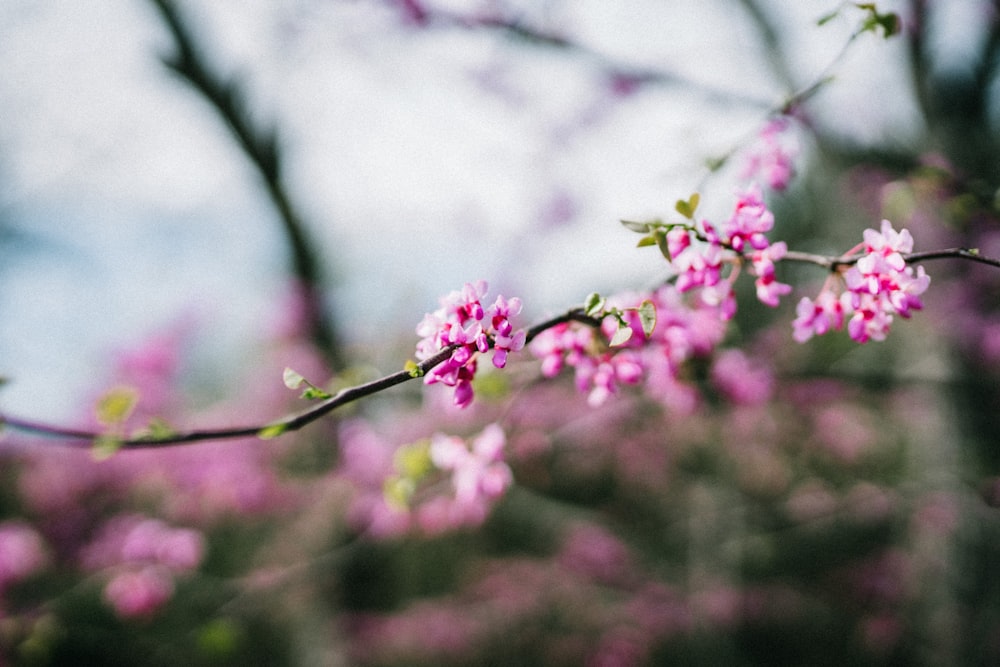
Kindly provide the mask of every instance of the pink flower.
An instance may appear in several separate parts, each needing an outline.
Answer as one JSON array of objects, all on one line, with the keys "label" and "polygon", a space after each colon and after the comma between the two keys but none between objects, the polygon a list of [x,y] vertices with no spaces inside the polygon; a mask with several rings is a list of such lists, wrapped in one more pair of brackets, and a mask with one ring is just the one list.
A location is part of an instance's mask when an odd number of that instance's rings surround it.
[{"label": "pink flower", "polygon": [[773,388],[773,378],[769,368],[752,360],[740,350],[732,349],[722,353],[715,359],[711,371],[712,382],[726,398],[737,404],[746,405],[757,405],[765,402],[770,398]]},{"label": "pink flower", "polygon": [[588,327],[572,326],[568,323],[561,323],[542,332],[535,337],[530,346],[531,353],[537,358],[542,359],[541,371],[544,377],[549,378],[556,377],[566,364],[572,367],[577,366],[588,354],[593,345],[593,330]]},{"label": "pink flower", "polygon": [[753,145],[748,153],[742,175],[744,179],[762,181],[773,190],[780,191],[786,189],[794,174],[793,161],[798,150],[792,142],[785,139],[789,123],[788,117],[783,116],[770,120],[760,132],[757,142]]},{"label": "pink flower", "polygon": [[106,585],[104,591],[105,600],[121,618],[148,618],[157,612],[173,596],[174,588],[172,577],[161,567],[149,566],[136,570],[126,570],[114,576]]},{"label": "pink flower", "polygon": [[[646,337],[642,329],[641,321],[636,311],[626,311],[624,315],[632,332],[632,336],[624,346],[612,349],[596,342],[592,328],[562,323],[540,333],[533,341],[530,347],[532,354],[542,360],[542,372],[545,377],[554,377],[567,365],[575,369],[575,382],[579,392],[588,393],[588,403],[593,406],[601,405],[612,395],[617,393],[619,384],[637,384],[641,382],[644,374],[643,358],[636,350],[644,346]],[[632,297],[626,298],[612,297],[608,304],[622,308],[636,307],[643,299]],[[617,321],[609,316],[602,324],[601,331],[609,342],[617,329]]]},{"label": "pink flower", "polygon": [[928,288],[930,280],[921,266],[916,271],[906,264],[902,254],[912,252],[913,238],[906,229],[896,232],[888,220],[882,220],[881,233],[871,229],[865,230],[863,248],[865,253],[844,275],[845,286],[852,293],[851,302],[854,313],[848,325],[849,335],[858,342],[863,343],[869,340],[883,340],[887,335],[895,313],[905,318],[910,316],[910,311],[923,308],[919,296]]},{"label": "pink flower", "polygon": [[422,493],[421,499],[406,516],[412,517],[412,524],[429,534],[436,534],[459,527],[479,524],[485,519],[494,503],[502,497],[514,480],[511,471],[503,459],[503,451],[506,443],[504,433],[497,424],[491,424],[469,444],[459,437],[436,434],[431,438],[428,454],[434,467],[448,474],[450,494],[434,493],[428,497]]},{"label": "pink flower", "polygon": [[719,283],[721,275],[723,248],[715,243],[700,246],[690,245],[678,254],[672,256],[672,264],[678,273],[677,282],[677,289],[682,292],[701,286],[713,286]]},{"label": "pink flower", "polygon": [[576,383],[580,391],[589,391],[587,402],[595,408],[602,404],[611,396],[616,393],[619,384],[638,384],[644,376],[644,368],[641,357],[637,353],[630,350],[622,350],[614,353],[605,353],[599,360],[590,359],[577,365]]},{"label": "pink flower", "polygon": [[520,299],[514,298],[507,300],[501,296],[486,310],[481,302],[488,289],[486,281],[466,284],[461,291],[454,291],[441,300],[441,307],[433,313],[427,313],[415,331],[423,338],[417,343],[416,354],[418,359],[425,360],[450,347],[455,347],[450,358],[429,371],[424,379],[426,384],[441,383],[455,388],[454,403],[460,407],[466,407],[473,399],[472,381],[477,369],[477,354],[485,353],[493,348],[493,364],[498,368],[504,368],[510,352],[522,350],[526,337],[524,330],[515,330],[509,318],[520,313],[522,306]]},{"label": "pink flower", "polygon": [[799,304],[797,311],[798,316],[793,323],[794,338],[802,343],[812,336],[842,327],[845,317],[849,316],[848,331],[851,338],[860,343],[872,340],[880,341],[886,338],[895,314],[908,319],[912,310],[922,309],[920,295],[928,288],[930,281],[922,266],[915,269],[907,265],[903,255],[912,251],[913,239],[907,230],[895,231],[889,221],[883,219],[880,233],[872,229],[865,230],[863,243],[860,247],[864,252],[842,276],[846,291],[838,298],[826,286],[814,303],[805,297]]},{"label": "pink flower", "polygon": [[783,258],[788,249],[784,241],[772,244],[763,249],[755,251],[751,256],[752,266],[757,278],[755,282],[757,296],[760,301],[769,306],[774,307],[779,306],[779,297],[791,292],[791,286],[777,281],[775,275],[775,263]]},{"label": "pink flower", "polygon": [[706,286],[700,293],[700,299],[702,304],[715,311],[720,319],[724,321],[728,321],[735,315],[737,308],[737,304],[732,285],[729,281],[724,281],[712,286]]},{"label": "pink flower", "polygon": [[42,536],[32,527],[21,521],[12,520],[0,524],[0,590],[10,583],[22,580],[43,568],[49,560]]},{"label": "pink flower", "polygon": [[490,424],[469,446],[460,438],[438,434],[431,438],[430,455],[432,461],[440,470],[451,471],[456,503],[463,506],[483,504],[494,501],[502,495],[513,481],[512,473],[503,459],[505,436],[498,424]]},{"label": "pink flower", "polygon": [[515,331],[509,319],[512,316],[519,314],[522,308],[522,301],[516,297],[507,301],[501,294],[487,312],[487,317],[494,332],[494,344],[493,365],[498,368],[504,368],[509,352],[521,350],[525,346],[526,334],[524,330]]},{"label": "pink flower", "polygon": [[147,518],[140,515],[123,514],[112,518],[104,524],[97,537],[80,553],[84,568],[95,570],[111,568],[121,565],[154,565],[162,567],[169,572],[180,574],[196,569],[202,560],[204,548],[204,536],[197,530],[181,528],[172,528],[160,520]]},{"label": "pink flower", "polygon": [[891,308],[886,306],[883,300],[871,295],[861,295],[855,294],[853,298],[855,311],[848,324],[848,332],[851,338],[860,343],[864,343],[870,340],[882,341],[886,338],[893,320]]},{"label": "pink flower", "polygon": [[746,191],[739,196],[733,215],[722,228],[723,235],[730,247],[737,252],[743,252],[746,245],[757,250],[762,250],[770,244],[764,235],[772,229],[774,222],[774,216],[767,208],[764,202],[760,187],[756,184],[752,184]]},{"label": "pink flower", "polygon": [[849,295],[845,293],[839,297],[832,291],[828,289],[823,289],[814,301],[805,296],[801,299],[796,309],[797,317],[793,322],[793,338],[798,342],[802,343],[808,340],[814,335],[821,335],[831,330],[842,328],[845,318],[845,314],[850,312],[851,308]]}]

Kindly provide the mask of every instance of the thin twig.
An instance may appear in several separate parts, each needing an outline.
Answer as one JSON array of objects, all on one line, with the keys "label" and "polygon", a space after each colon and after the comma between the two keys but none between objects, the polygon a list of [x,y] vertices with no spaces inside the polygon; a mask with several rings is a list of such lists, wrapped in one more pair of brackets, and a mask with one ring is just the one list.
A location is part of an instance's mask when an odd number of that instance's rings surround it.
[{"label": "thin twig", "polygon": [[[983,256],[976,249],[956,248],[901,254],[902,258],[908,263],[940,259],[964,259],[1000,268],[1000,259]],[[833,257],[797,251],[787,251],[782,260],[804,263],[812,263],[832,271],[836,271],[854,264],[865,255],[860,254],[848,256]]]}]

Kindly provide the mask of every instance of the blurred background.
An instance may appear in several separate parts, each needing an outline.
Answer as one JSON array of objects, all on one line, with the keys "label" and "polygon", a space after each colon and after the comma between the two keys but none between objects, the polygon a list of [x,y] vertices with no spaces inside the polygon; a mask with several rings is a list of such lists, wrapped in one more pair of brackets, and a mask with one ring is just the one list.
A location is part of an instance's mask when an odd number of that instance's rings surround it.
[{"label": "blurred background", "polygon": [[[698,190],[708,219],[728,216],[740,175],[735,155],[794,94],[795,176],[788,191],[768,195],[778,223],[772,237],[798,250],[841,254],[884,217],[913,231],[917,251],[964,246],[1000,257],[997,219],[1000,5],[977,0],[879,2],[878,12],[899,12],[900,35],[858,31],[869,10],[833,0],[647,0],[628,3],[381,0],[203,3],[160,0],[77,3],[8,0],[0,6],[0,345],[1,405],[6,413],[60,423],[93,424],[93,402],[112,385],[134,386],[140,397],[134,425],[160,418],[177,427],[261,423],[301,405],[280,381],[285,365],[334,388],[396,370],[413,354],[414,327],[444,293],[484,277],[496,293],[523,297],[527,323],[564,311],[593,291],[651,288],[668,276],[662,258],[617,223],[669,216],[676,200]],[[568,382],[537,383],[537,363],[516,363],[504,380],[484,380],[475,409],[456,413],[438,387],[396,390],[277,442],[246,440],[116,456],[96,464],[87,453],[6,431],[0,497],[0,647],[11,664],[622,665],[663,664],[997,664],[1000,660],[999,504],[1000,324],[996,269],[941,260],[926,265],[933,280],[924,311],[896,324],[888,341],[860,346],[835,333],[801,347],[790,339],[794,304],[817,293],[824,276],[816,267],[779,267],[796,291],[775,311],[744,298],[726,343],[753,360],[735,375],[767,378],[750,397],[711,382],[721,356],[696,360],[684,376],[701,398],[682,414],[636,390],[593,410]],[[397,447],[443,431],[471,437],[492,421],[503,425],[516,485],[483,522],[445,530],[386,517],[382,486]]]}]

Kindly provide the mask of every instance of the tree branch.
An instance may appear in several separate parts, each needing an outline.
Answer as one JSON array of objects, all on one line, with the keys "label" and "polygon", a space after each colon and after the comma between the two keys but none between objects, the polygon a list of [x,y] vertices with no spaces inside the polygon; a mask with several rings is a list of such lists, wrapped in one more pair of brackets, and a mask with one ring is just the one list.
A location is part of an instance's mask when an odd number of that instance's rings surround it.
[{"label": "tree branch", "polygon": [[172,0],[150,0],[159,10],[175,44],[176,52],[163,58],[164,64],[184,79],[209,102],[228,127],[240,147],[259,173],[278,216],[290,248],[292,270],[301,290],[309,336],[332,370],[343,367],[339,341],[322,300],[323,271],[305,227],[294,207],[282,181],[282,156],[276,130],[256,124],[248,112],[238,82],[213,72],[187,24]]},{"label": "tree branch", "polygon": [[[327,415],[338,408],[416,378],[421,377],[451,356],[454,347],[448,347],[431,357],[417,364],[413,370],[402,370],[363,384],[343,389],[333,396],[316,403],[309,408],[263,424],[226,428],[187,431],[156,436],[145,436],[121,439],[117,443],[121,449],[147,449],[190,444],[207,441],[255,437],[269,438],[297,430]],[[51,437],[68,439],[85,445],[106,437],[106,433],[82,429],[62,427],[0,414],[0,425],[24,432]],[[526,332],[526,343],[530,341],[543,331],[565,322],[576,321],[595,327],[600,325],[602,320],[585,315],[582,308],[575,308],[530,327]]]},{"label": "tree branch", "polygon": [[[941,259],[963,259],[1000,268],[1000,260],[981,255],[977,249],[955,248],[903,254],[903,258],[907,263],[914,262]],[[831,271],[835,271],[854,264],[864,255],[856,255],[835,257],[796,251],[787,251],[782,260],[795,262],[815,264]]]},{"label": "tree branch", "polygon": [[[253,437],[270,438],[301,429],[327,415],[338,408],[424,375],[451,356],[455,347],[448,347],[410,369],[401,370],[372,381],[344,389],[304,410],[261,424],[240,427],[199,430],[119,439],[116,444],[125,449],[147,449],[197,443],[206,441]],[[108,437],[108,433],[58,426],[0,414],[0,424],[19,431],[84,443],[90,443]],[[983,256],[975,249],[953,248],[942,250],[903,254],[903,259],[909,262],[943,259],[964,259],[1000,268],[1000,260]],[[526,329],[526,344],[542,332],[563,323],[576,321],[595,328],[601,326],[602,318],[587,315],[583,307],[576,307]],[[829,256],[788,250],[784,260],[815,264],[831,271],[855,264],[863,255],[841,256]]]}]

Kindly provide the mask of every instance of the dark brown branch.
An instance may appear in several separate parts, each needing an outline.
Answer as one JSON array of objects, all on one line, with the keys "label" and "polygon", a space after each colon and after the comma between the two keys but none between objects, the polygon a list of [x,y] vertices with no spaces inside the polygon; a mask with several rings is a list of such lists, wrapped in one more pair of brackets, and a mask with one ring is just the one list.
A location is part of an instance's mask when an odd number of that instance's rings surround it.
[{"label": "dark brown branch", "polygon": [[240,147],[259,173],[278,216],[290,248],[293,273],[301,290],[309,336],[333,371],[343,366],[338,338],[324,306],[321,291],[323,280],[321,264],[303,223],[292,204],[282,179],[282,156],[276,130],[256,123],[248,112],[244,96],[235,80],[225,78],[210,69],[188,25],[172,0],[150,0],[159,10],[175,44],[175,53],[162,59],[164,64],[184,79],[209,102],[228,127]]}]

